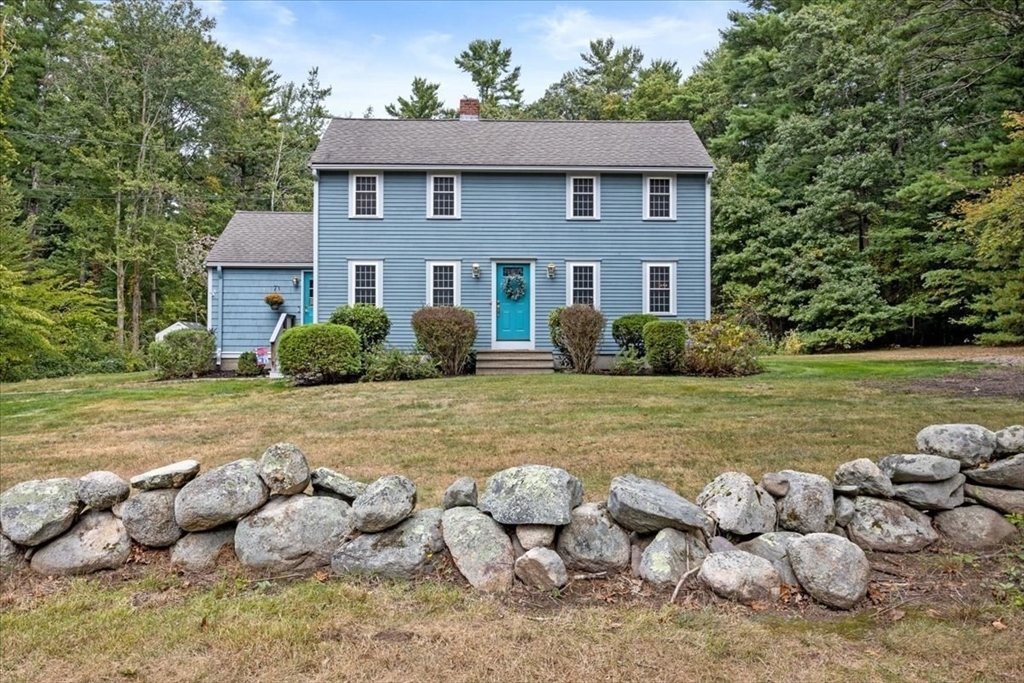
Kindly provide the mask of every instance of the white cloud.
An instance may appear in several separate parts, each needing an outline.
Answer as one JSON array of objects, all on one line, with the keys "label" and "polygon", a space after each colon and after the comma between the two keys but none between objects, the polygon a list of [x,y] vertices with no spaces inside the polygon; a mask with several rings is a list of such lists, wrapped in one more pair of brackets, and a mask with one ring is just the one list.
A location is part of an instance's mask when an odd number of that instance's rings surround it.
[{"label": "white cloud", "polygon": [[225,0],[196,0],[195,5],[206,14],[215,18],[221,16],[226,12]]}]

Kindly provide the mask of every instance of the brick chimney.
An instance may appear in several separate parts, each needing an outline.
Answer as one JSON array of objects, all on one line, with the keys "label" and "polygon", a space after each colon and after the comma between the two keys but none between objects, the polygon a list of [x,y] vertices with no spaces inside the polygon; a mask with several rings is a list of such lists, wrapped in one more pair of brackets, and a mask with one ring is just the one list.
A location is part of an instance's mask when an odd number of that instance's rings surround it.
[{"label": "brick chimney", "polygon": [[480,106],[479,100],[474,98],[461,98],[460,103],[459,116],[460,120],[479,120]]}]

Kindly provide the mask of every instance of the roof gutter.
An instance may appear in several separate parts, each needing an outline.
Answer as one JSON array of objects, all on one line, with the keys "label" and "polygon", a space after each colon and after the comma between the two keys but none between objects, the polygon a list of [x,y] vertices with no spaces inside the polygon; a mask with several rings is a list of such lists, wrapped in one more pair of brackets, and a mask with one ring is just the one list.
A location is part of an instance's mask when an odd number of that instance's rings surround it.
[{"label": "roof gutter", "polygon": [[661,173],[706,174],[714,170],[714,166],[692,166],[670,167],[646,166],[538,166],[494,165],[439,164],[359,164],[312,163],[313,170],[333,171],[364,170],[416,171],[449,170],[491,172],[547,172],[554,173],[575,172],[598,173]]}]

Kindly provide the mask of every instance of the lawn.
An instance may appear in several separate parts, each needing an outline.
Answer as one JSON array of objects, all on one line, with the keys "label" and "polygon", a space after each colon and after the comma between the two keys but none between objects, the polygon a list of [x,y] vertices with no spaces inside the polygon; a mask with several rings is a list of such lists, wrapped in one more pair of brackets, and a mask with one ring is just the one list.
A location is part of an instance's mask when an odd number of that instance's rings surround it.
[{"label": "lawn", "polygon": [[[68,580],[5,579],[0,607],[0,679],[6,681],[181,680],[568,681],[693,680],[1024,681],[1021,613],[969,590],[960,604],[930,604],[927,597],[900,604],[905,588],[895,587],[892,600],[845,616],[820,610],[759,613],[693,596],[667,607],[668,596],[623,580],[575,583],[564,596],[531,596],[520,590],[501,598],[480,597],[450,581],[401,584],[318,578],[265,582],[231,571],[200,581],[168,572],[161,553],[149,552],[122,575]],[[258,457],[271,442],[292,441],[304,450],[312,466],[325,465],[366,481],[388,473],[406,474],[420,487],[420,507],[438,505],[446,485],[459,476],[473,475],[480,484],[496,470],[522,463],[557,464],[582,478],[588,500],[602,500],[612,477],[627,471],[664,481],[692,499],[713,476],[733,468],[753,475],[788,467],[831,476],[837,464],[850,459],[913,451],[915,433],[931,422],[976,422],[995,429],[1022,421],[1024,405],[1018,396],[967,395],[926,389],[952,374],[985,373],[984,367],[923,359],[890,360],[883,356],[770,358],[766,374],[730,379],[585,376],[470,377],[405,383],[293,388],[283,381],[251,380],[151,381],[146,375],[100,376],[0,386],[0,489],[29,478],[78,475],[106,468],[127,476],[183,458],[196,458],[208,467],[243,457]],[[925,568],[934,575],[962,580],[957,559],[934,555]]]}]

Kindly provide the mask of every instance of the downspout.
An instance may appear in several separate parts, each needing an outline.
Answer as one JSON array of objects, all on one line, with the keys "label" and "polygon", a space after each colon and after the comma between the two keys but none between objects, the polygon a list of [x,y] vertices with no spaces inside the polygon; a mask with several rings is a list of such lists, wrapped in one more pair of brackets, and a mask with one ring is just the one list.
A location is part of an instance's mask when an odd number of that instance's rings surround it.
[{"label": "downspout", "polygon": [[217,356],[216,363],[219,368],[222,363],[224,329],[223,325],[224,319],[224,275],[222,265],[217,265],[218,283],[217,291],[218,305],[218,339]]}]

